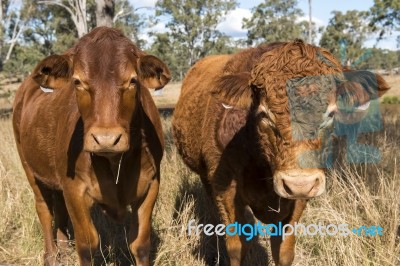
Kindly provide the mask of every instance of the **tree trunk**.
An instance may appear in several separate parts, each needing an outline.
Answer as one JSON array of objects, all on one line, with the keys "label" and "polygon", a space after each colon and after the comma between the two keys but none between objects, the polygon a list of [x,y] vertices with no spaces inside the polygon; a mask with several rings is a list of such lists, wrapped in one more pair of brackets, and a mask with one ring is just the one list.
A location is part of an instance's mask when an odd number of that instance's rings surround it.
[{"label": "tree trunk", "polygon": [[5,26],[3,19],[4,19],[3,14],[3,4],[2,0],[0,0],[0,23],[1,21],[0,30],[0,71],[2,70],[2,66],[3,62],[2,53],[4,37],[4,24]]},{"label": "tree trunk", "polygon": [[78,37],[80,38],[85,35],[88,31],[86,15],[87,15],[86,6],[86,0],[77,0],[75,1],[76,7],[75,5],[76,11],[76,25],[78,33]]},{"label": "tree trunk", "polygon": [[309,2],[309,26],[308,39],[308,43],[312,44],[312,0],[307,1]]},{"label": "tree trunk", "polygon": [[112,27],[113,25],[113,21],[115,9],[115,4],[113,0],[96,0],[96,25],[99,26],[103,26]]},{"label": "tree trunk", "polygon": [[57,5],[62,7],[66,9],[71,16],[72,19],[76,27],[78,34],[79,38],[88,33],[87,20],[86,15],[87,17],[87,1],[85,0],[76,0],[72,1],[72,0],[68,1],[68,3],[64,3],[58,0],[43,0],[38,2],[39,3]]},{"label": "tree trunk", "polygon": [[18,39],[23,32],[25,28],[24,22],[20,19],[20,16],[19,13],[15,23],[12,34],[12,37],[10,41],[10,45],[6,56],[4,60],[4,63],[6,63],[10,58],[13,50]]}]

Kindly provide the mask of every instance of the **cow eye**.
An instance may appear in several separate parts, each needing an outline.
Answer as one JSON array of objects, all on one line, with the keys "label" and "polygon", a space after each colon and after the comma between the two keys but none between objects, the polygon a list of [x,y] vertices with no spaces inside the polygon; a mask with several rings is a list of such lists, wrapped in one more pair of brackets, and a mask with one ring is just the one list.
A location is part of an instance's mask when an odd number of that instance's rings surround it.
[{"label": "cow eye", "polygon": [[137,79],[135,78],[131,78],[130,83],[130,85],[137,85]]},{"label": "cow eye", "polygon": [[80,91],[89,91],[89,88],[85,86],[83,86],[82,82],[78,79],[75,78],[73,81],[75,88]]}]

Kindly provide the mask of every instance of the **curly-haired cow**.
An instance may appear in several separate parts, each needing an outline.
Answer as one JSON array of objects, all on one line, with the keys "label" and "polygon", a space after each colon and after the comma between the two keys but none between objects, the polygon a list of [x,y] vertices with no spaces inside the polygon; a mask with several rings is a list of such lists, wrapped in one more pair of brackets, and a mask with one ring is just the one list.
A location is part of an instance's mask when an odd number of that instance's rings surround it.
[{"label": "curly-haired cow", "polygon": [[[245,207],[249,206],[256,218],[267,224],[293,224],[299,220],[306,205],[307,199],[321,195],[325,188],[324,161],[327,155],[324,151],[323,144],[330,139],[327,135],[332,127],[334,118],[338,116],[351,116],[343,106],[351,106],[362,111],[370,99],[376,99],[389,88],[381,77],[365,71],[356,76],[345,75],[340,64],[328,51],[297,40],[289,43],[275,43],[248,49],[233,55],[210,56],[196,63],[191,69],[183,82],[181,95],[175,109],[173,119],[173,133],[178,150],[186,164],[199,175],[207,191],[213,198],[219,211],[222,221],[225,225],[236,222],[245,224]],[[282,240],[281,236],[271,236],[271,246],[273,258],[277,265],[290,265],[294,258],[295,237],[291,235]],[[242,264],[249,244],[244,235],[226,236],[227,249],[231,265]]]},{"label": "curly-haired cow", "polygon": [[[44,235],[45,253],[45,265],[58,265],[55,238],[60,245],[67,240],[68,215],[72,222],[80,264],[89,265],[99,246],[99,238],[90,214],[91,207],[96,203],[110,216],[118,221],[123,221],[130,205],[132,210],[130,230],[128,234],[128,243],[137,265],[149,265],[151,215],[159,189],[160,163],[163,153],[164,140],[158,111],[147,88],[162,88],[170,79],[170,73],[165,64],[155,57],[144,53],[118,30],[100,27],[81,38],[77,44],[62,55],[51,55],[39,63],[32,73],[22,84],[15,96],[13,123],[16,142],[21,161],[35,196],[36,208]],[[53,236],[53,219],[56,236]]]}]

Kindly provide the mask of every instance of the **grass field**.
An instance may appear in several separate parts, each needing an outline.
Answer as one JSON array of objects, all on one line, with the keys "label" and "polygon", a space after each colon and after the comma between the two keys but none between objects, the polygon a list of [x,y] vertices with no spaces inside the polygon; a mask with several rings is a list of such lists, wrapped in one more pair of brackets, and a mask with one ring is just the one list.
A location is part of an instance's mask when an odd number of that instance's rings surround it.
[{"label": "grass field", "polygon": [[[354,166],[338,162],[333,170],[329,172],[327,180],[327,191],[323,196],[310,200],[307,208],[300,221],[305,224],[322,222],[326,224],[332,223],[336,224],[347,223],[351,226],[364,226],[379,225],[385,230],[383,236],[373,237],[352,235],[347,237],[333,236],[316,237],[302,236],[297,239],[295,265],[322,265],[327,266],[346,265],[350,266],[367,265],[400,265],[400,176],[399,172],[400,154],[399,150],[400,138],[399,130],[400,126],[399,110],[398,106],[390,106],[382,111],[386,126],[383,131],[367,137],[368,143],[380,148],[382,159],[381,164],[358,165]],[[170,126],[170,118],[164,118],[163,122],[167,145],[165,155],[162,162],[161,189],[153,215],[152,252],[153,265],[226,265],[227,257],[223,239],[186,234],[188,221],[192,219],[203,222],[219,222],[213,213],[213,208],[204,192],[198,177],[189,171],[182,162],[171,139]],[[41,265],[43,249],[42,235],[34,207],[33,194],[24,175],[14,144],[10,118],[0,121],[1,146],[0,151],[0,265]],[[103,249],[100,258],[104,265],[130,265],[132,259],[127,250],[125,236],[126,226],[115,224],[94,210],[95,221],[101,235]],[[265,237],[260,237],[254,241],[246,261],[246,265],[273,265],[269,249],[269,240]],[[64,255],[65,265],[76,265],[76,255],[72,246]]]}]

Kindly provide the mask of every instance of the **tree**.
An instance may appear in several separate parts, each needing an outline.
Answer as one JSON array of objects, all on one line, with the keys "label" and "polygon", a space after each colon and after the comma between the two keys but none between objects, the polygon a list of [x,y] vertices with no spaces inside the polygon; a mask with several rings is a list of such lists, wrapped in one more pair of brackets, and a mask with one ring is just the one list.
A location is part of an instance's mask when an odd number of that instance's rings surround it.
[{"label": "tree", "polygon": [[[185,52],[185,47],[181,45],[178,41],[171,38],[169,33],[159,33],[154,36],[155,38],[150,49],[149,48],[148,52],[160,58],[168,65],[174,79],[177,80],[181,80],[183,79],[188,67],[187,64],[188,59]],[[212,48],[208,52],[208,54],[231,54],[237,51],[240,46],[237,42],[233,41],[227,36],[223,36],[217,40]]]},{"label": "tree", "polygon": [[[38,2],[48,5],[56,5],[65,9],[69,14],[77,30],[78,36],[79,38],[86,34],[91,29],[97,26],[105,26],[112,27],[117,25],[121,27],[122,23],[118,23],[118,19],[128,24],[123,27],[124,31],[128,29],[128,27],[133,27],[132,31],[136,32],[135,37],[137,38],[139,30],[138,27],[143,25],[143,21],[141,17],[135,13],[135,9],[130,5],[128,0],[88,0],[90,1],[82,0],[70,0],[66,1],[60,0],[43,0]],[[137,19],[136,23],[133,19]],[[119,10],[116,13],[115,10]]]},{"label": "tree", "polygon": [[[27,74],[35,65],[39,61],[48,55],[64,53],[67,49],[71,47],[76,43],[78,36],[78,32],[75,22],[71,17],[70,12],[65,6],[74,2],[63,0],[62,5],[56,4],[39,4],[34,0],[24,0],[22,5],[16,5],[12,2],[18,0],[0,0],[3,8],[0,17],[2,22],[0,25],[0,34],[5,37],[0,39],[0,67],[7,72],[17,74]],[[128,0],[115,0],[115,7],[118,12],[112,18],[115,27],[120,28],[124,33],[138,44],[143,44],[143,40],[139,39],[139,29],[144,26],[144,21],[142,17],[135,13],[135,9],[129,4]],[[86,1],[86,24],[89,29],[96,27],[96,2],[93,0]],[[13,9],[9,9],[10,5]]]},{"label": "tree", "polygon": [[[237,5],[236,0],[158,0],[156,4],[156,15],[158,18],[167,16],[170,19],[166,26],[169,32],[169,37],[172,40],[162,43],[166,45],[174,45],[173,49],[169,48],[174,53],[179,53],[180,59],[178,63],[182,68],[180,75],[188,70],[191,65],[201,58],[208,54],[213,47],[225,36],[217,30],[217,26],[223,19],[225,15]],[[160,34],[153,34],[157,39]],[[159,36],[161,39],[165,36]]]},{"label": "tree", "polygon": [[15,0],[9,1],[0,1],[1,8],[1,12],[0,17],[2,24],[0,33],[2,38],[0,47],[1,51],[4,45],[8,44],[6,56],[4,58],[2,52],[1,55],[0,66],[4,63],[6,63],[10,58],[15,46],[20,39],[22,35],[26,28],[26,24],[30,17],[31,17],[33,8],[30,1],[25,1],[23,5],[18,5]]},{"label": "tree", "polygon": [[114,16],[115,8],[115,4],[113,0],[96,0],[96,25],[99,26],[105,26],[112,27],[114,22],[113,20]]},{"label": "tree", "polygon": [[252,9],[252,17],[249,19],[243,19],[243,28],[248,30],[247,39],[248,44],[267,42],[292,40],[300,37],[301,31],[301,27],[297,21],[295,20],[304,15],[302,11],[297,6],[297,0],[265,0],[265,1]]},{"label": "tree", "polygon": [[66,1],[58,0],[45,0],[37,2],[40,3],[51,5],[57,5],[67,10],[70,15],[71,18],[74,23],[78,33],[79,38],[88,33],[87,16],[87,1],[85,0],[70,0]]},{"label": "tree", "polygon": [[76,42],[77,31],[73,22],[69,17],[69,14],[67,10],[57,5],[33,5],[34,9],[33,12],[34,16],[31,17],[27,24],[27,29],[23,35],[23,43],[27,46],[35,46],[43,55],[43,57],[56,53],[62,53]]},{"label": "tree", "polygon": [[144,46],[145,42],[141,37],[140,39],[140,33],[141,29],[145,28],[149,20],[143,15],[138,14],[137,10],[145,8],[150,8],[148,7],[139,7],[135,8],[130,4],[128,0],[116,0],[115,3],[115,8],[116,12],[113,18],[113,23],[114,27],[121,29],[127,37],[134,41],[137,46],[142,47]]},{"label": "tree", "polygon": [[[385,49],[375,48],[369,48],[368,50],[364,49],[364,55],[369,55],[362,58],[358,59],[359,65],[357,65],[358,68],[378,70],[384,69],[390,71],[395,67],[399,67],[399,59],[400,51],[393,51]],[[359,60],[363,58],[365,60]]]},{"label": "tree", "polygon": [[[72,21],[69,17],[69,13],[62,7],[55,5],[37,5],[35,0],[24,0],[22,5],[16,7],[24,19],[24,27],[16,42],[14,44],[8,58],[4,63],[3,70],[11,75],[23,74],[27,75],[41,59],[51,54],[58,53],[62,53],[76,42],[76,30]],[[6,48],[10,52],[11,43],[7,37]],[[10,31],[8,36],[13,36]],[[10,29],[14,28],[12,25]]]},{"label": "tree", "polygon": [[0,70],[2,69],[2,65],[3,59],[2,55],[4,36],[4,31],[5,33],[4,24],[4,15],[6,10],[8,6],[8,1],[6,0],[0,0],[0,19],[1,23],[0,28]]},{"label": "tree", "polygon": [[338,11],[332,11],[333,16],[330,20],[320,40],[320,46],[326,48],[337,57],[341,59],[343,65],[350,67],[363,53],[362,46],[367,36],[371,32],[366,21],[368,13],[363,11],[352,10],[345,13]]},{"label": "tree", "polygon": [[317,38],[317,34],[323,32],[324,28],[323,26],[317,27],[317,25],[313,22],[312,21],[310,26],[310,21],[304,20],[300,20],[302,21],[297,22],[297,24],[300,30],[300,33],[298,37],[304,40],[309,40],[311,41],[307,41],[311,44],[315,44],[314,40]]},{"label": "tree", "polygon": [[308,43],[312,43],[312,0],[308,0],[309,10],[309,23],[308,27],[309,25],[308,32]]},{"label": "tree", "polygon": [[[369,26],[370,25],[373,31],[379,31],[378,41],[388,34],[391,34],[393,30],[398,30],[400,25],[400,2],[397,0],[374,0],[374,5],[371,7],[370,12],[371,17]],[[399,38],[398,36],[398,46],[399,44]]]}]

